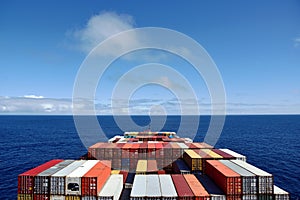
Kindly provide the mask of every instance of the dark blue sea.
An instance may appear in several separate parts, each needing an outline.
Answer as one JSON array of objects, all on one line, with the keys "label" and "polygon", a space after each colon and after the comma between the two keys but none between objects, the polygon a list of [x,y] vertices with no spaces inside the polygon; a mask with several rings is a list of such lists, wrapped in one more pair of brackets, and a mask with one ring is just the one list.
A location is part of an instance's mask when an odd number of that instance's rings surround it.
[{"label": "dark blue sea", "polygon": [[[0,116],[0,131],[1,137],[0,144],[0,199],[16,199],[17,193],[17,178],[18,174],[43,163],[51,159],[76,159],[86,153],[86,149],[81,142],[76,130],[72,116]],[[228,148],[241,153],[247,156],[247,161],[273,174],[275,184],[291,193],[292,199],[300,199],[300,115],[262,115],[256,116],[252,115],[250,116],[227,116],[222,134],[216,145],[217,148]],[[123,134],[122,130],[118,128],[112,116],[102,116],[97,118],[107,137]],[[210,120],[210,116],[200,116],[200,125],[195,140],[201,141],[207,130]],[[168,116],[163,130],[168,131],[177,131],[181,117],[179,116]],[[149,116],[134,116],[133,119],[139,125],[146,126],[150,121]]]}]

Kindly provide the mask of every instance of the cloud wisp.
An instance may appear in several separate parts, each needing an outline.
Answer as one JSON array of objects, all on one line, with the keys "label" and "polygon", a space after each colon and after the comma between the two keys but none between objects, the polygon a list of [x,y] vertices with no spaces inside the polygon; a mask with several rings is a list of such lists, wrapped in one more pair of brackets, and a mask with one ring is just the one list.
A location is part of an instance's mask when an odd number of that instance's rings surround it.
[{"label": "cloud wisp", "polygon": [[[0,97],[0,115],[72,115],[72,99],[41,98],[14,97]],[[211,113],[212,105],[208,102],[199,101],[198,104],[200,108],[200,113],[195,113],[195,105],[191,105],[188,99],[181,101],[174,99],[165,100],[149,99],[131,99],[129,102],[129,106],[115,108],[119,111],[114,114],[123,115],[124,110],[128,110],[130,114],[135,115],[163,114],[172,115],[180,115],[180,106],[185,106],[189,108],[189,115],[208,115]],[[300,104],[260,104],[246,103],[240,102],[242,103],[227,103],[227,114],[300,114]],[[112,110],[111,103],[97,102],[95,105],[96,115],[112,115]],[[82,101],[82,110],[88,109],[85,103],[87,101]],[[219,105],[215,105],[213,109],[218,109]],[[154,109],[158,106],[165,109]],[[128,100],[120,100],[119,101],[128,102]],[[155,112],[152,112],[153,108]]]}]

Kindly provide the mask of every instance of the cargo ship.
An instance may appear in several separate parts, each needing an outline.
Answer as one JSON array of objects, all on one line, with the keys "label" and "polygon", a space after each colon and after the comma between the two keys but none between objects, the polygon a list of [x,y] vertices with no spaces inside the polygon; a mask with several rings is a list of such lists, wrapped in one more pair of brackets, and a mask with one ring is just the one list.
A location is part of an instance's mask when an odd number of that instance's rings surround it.
[{"label": "cargo ship", "polygon": [[123,136],[115,136],[106,142],[99,142],[89,147],[86,155],[77,160],[52,160],[23,173],[18,176],[18,200],[137,200],[289,200],[291,194],[274,185],[273,175],[248,163],[245,156],[229,149],[217,149],[210,145],[203,142],[194,142],[189,138],[181,138],[174,132],[160,132],[144,131],[142,132],[125,132]]}]

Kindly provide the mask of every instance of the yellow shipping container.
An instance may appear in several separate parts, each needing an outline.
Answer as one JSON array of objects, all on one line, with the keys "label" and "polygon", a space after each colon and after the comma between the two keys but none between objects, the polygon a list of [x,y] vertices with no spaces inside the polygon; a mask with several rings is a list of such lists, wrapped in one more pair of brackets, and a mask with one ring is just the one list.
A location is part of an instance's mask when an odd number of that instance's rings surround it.
[{"label": "yellow shipping container", "polygon": [[111,170],[111,174],[119,174],[120,172],[120,170]]},{"label": "yellow shipping container", "polygon": [[65,196],[65,200],[80,200],[81,199],[80,196],[73,196],[69,195],[71,196]]},{"label": "yellow shipping container", "polygon": [[206,153],[214,159],[222,159],[223,157],[209,149],[202,149],[202,151]]},{"label": "yellow shipping container", "polygon": [[31,194],[18,194],[18,200],[33,200],[33,195]]},{"label": "yellow shipping container", "polygon": [[147,160],[138,160],[137,166],[136,169],[136,174],[146,174],[147,170]]},{"label": "yellow shipping container", "polygon": [[196,171],[200,170],[201,172],[202,168],[202,160],[201,156],[197,154],[194,150],[189,149],[184,151],[186,153],[183,156],[184,159],[187,164],[191,169],[192,171]]}]

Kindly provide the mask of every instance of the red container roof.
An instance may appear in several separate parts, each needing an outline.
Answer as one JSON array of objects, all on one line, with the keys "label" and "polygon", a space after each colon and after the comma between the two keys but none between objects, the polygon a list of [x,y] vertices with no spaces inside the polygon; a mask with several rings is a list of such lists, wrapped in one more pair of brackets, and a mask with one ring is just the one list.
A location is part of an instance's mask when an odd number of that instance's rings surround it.
[{"label": "red container roof", "polygon": [[184,175],[178,174],[172,174],[171,176],[176,189],[177,193],[179,197],[194,197],[194,195],[192,191],[186,181],[184,177],[182,176]]},{"label": "red container roof", "polygon": [[54,160],[52,160],[45,163],[36,167],[21,174],[18,176],[35,176],[40,173],[57,164],[63,161],[64,160],[56,159]]},{"label": "red container roof", "polygon": [[240,175],[220,162],[221,161],[215,160],[207,160],[206,162],[213,166],[215,168],[219,171],[224,175],[227,177],[240,177]]}]

